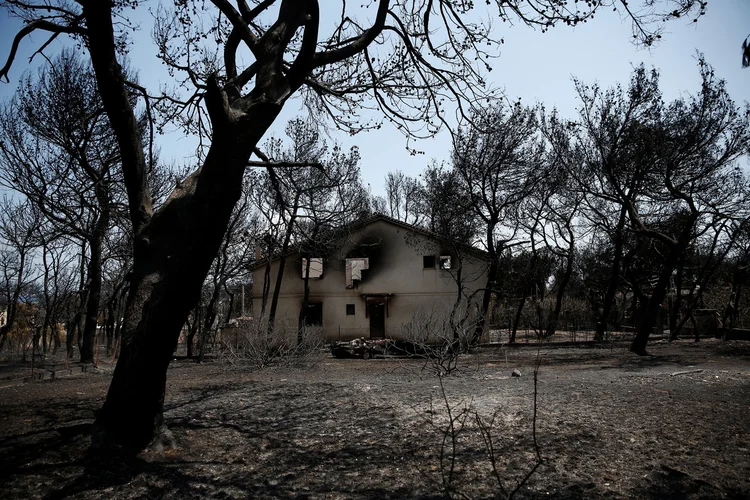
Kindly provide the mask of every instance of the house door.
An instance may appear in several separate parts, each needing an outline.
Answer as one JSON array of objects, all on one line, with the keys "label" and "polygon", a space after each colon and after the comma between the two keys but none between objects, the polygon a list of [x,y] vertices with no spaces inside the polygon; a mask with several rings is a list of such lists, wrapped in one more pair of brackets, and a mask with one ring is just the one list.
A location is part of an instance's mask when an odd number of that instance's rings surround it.
[{"label": "house door", "polygon": [[370,338],[381,338],[385,336],[385,303],[381,302],[368,302],[370,325]]}]

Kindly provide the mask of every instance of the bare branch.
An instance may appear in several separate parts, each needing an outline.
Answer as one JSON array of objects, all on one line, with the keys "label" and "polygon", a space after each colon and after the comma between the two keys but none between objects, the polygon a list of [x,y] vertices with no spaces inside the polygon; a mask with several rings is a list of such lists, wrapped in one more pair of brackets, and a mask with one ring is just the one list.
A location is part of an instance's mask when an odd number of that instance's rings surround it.
[{"label": "bare branch", "polygon": [[[22,39],[37,29],[54,33],[56,34],[63,33],[79,35],[86,35],[86,29],[78,25],[84,16],[77,16],[72,26],[65,26],[41,19],[34,20],[29,22],[18,32],[14,38],[8,58],[4,67],[0,71],[0,79],[5,78],[6,82],[9,82],[8,73],[14,61],[19,46]],[[50,42],[44,44],[41,50]]]}]

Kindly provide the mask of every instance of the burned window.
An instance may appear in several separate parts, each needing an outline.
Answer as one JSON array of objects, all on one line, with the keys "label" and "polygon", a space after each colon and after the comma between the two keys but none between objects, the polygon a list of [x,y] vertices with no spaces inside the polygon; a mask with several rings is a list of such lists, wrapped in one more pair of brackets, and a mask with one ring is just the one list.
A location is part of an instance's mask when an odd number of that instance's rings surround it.
[{"label": "burned window", "polygon": [[346,315],[349,316],[355,315],[355,304],[346,304]]},{"label": "burned window", "polygon": [[346,288],[356,288],[358,284],[362,279],[364,271],[369,269],[369,258],[346,258],[345,282]]},{"label": "burned window", "polygon": [[451,268],[451,256],[449,255],[442,255],[439,257],[439,261],[438,265],[439,269],[444,270],[450,270]]},{"label": "burned window", "polygon": [[[309,264],[309,275],[310,279],[318,279],[322,278],[323,270],[323,259],[319,257],[311,257]],[[308,258],[302,258],[302,279],[305,279],[307,276],[307,272]]]},{"label": "burned window", "polygon": [[433,255],[427,255],[423,256],[423,268],[426,269],[434,269],[435,267],[435,256]]}]

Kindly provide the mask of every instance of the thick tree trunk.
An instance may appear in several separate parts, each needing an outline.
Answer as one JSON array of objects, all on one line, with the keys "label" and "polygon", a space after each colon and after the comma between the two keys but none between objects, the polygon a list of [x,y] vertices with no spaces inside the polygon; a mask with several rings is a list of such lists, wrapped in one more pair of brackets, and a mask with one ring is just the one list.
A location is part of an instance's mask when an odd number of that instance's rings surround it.
[{"label": "thick tree trunk", "polygon": [[639,328],[629,350],[640,355],[646,355],[646,346],[653,327],[655,326],[659,311],[665,299],[673,271],[679,263],[688,245],[694,224],[697,215],[687,220],[684,225],[676,242],[670,245],[669,251],[665,260],[657,283],[651,294],[643,321]]},{"label": "thick tree trunk", "polygon": [[610,276],[605,296],[601,314],[597,322],[594,340],[599,341],[604,340],[604,336],[607,329],[608,322],[614,303],[616,294],[620,279],[620,269],[622,260],[624,243],[624,236],[623,232],[626,220],[627,210],[623,207],[620,213],[620,217],[617,225],[615,229],[614,242],[614,253]]},{"label": "thick tree trunk", "polygon": [[[274,24],[261,40],[254,92],[238,98],[239,89],[223,92],[215,75],[208,78],[205,101],[212,127],[212,143],[203,165],[180,184],[158,212],[154,214],[147,182],[148,167],[137,121],[132,108],[121,67],[117,60],[111,2],[83,2],[83,11],[87,29],[88,47],[102,100],[119,145],[134,237],[133,269],[124,317],[122,349],[105,402],[94,424],[92,443],[93,447],[116,445],[137,451],[152,443],[172,440],[164,425],[163,410],[167,369],[189,312],[199,300],[202,286],[211,264],[219,250],[234,207],[241,195],[245,169],[253,150],[278,115],[286,99],[302,84],[315,49],[315,39],[305,34],[300,54],[286,75],[282,74],[282,55],[297,29],[311,18],[284,3],[280,12],[285,20]],[[382,6],[378,18],[384,18],[386,9]]]},{"label": "thick tree trunk", "polygon": [[[455,280],[457,287],[457,294],[449,318],[449,323],[453,332],[454,344],[460,342],[464,324],[469,317],[470,313],[469,309],[470,305],[467,300],[466,306],[467,308],[463,319],[457,321],[456,317],[460,309],[463,299],[462,263],[458,265],[455,271]],[[481,321],[481,318],[476,318],[480,321]]]},{"label": "thick tree trunk", "polygon": [[233,310],[235,306],[235,294],[230,291],[228,287],[225,282],[225,291],[229,297],[229,301],[226,315],[224,319],[224,323],[227,324],[229,323],[233,316],[237,316],[236,311]]},{"label": "thick tree trunk", "polygon": [[136,450],[146,447],[154,440],[171,441],[162,416],[167,369],[189,312],[198,301],[205,277],[220,246],[234,206],[241,194],[243,174],[252,150],[280,110],[278,106],[266,106],[254,114],[258,119],[243,125],[252,129],[246,134],[231,134],[229,130],[216,132],[204,165],[182,183],[158,213],[153,216],[146,235],[146,245],[136,248],[132,281],[125,309],[121,352],[105,402],[96,420],[92,440],[94,446],[117,445]]},{"label": "thick tree trunk", "polygon": [[192,359],[194,355],[195,338],[198,331],[200,325],[202,324],[201,317],[202,306],[199,305],[192,311],[193,317],[192,325],[188,321],[188,331],[186,339],[186,354],[189,359]]},{"label": "thick tree trunk", "polygon": [[737,292],[734,298],[734,311],[732,319],[732,329],[736,328],[737,320],[739,311],[740,301],[742,289],[742,285],[740,283],[737,288]]},{"label": "thick tree trunk", "polygon": [[478,343],[484,334],[486,324],[490,311],[489,312],[493,290],[496,282],[496,277],[499,271],[499,266],[496,258],[490,257],[492,259],[489,266],[487,280],[483,294],[481,308],[481,314],[477,321],[477,323],[472,340],[472,344]]},{"label": "thick tree trunk", "polygon": [[659,312],[665,299],[673,268],[676,260],[671,254],[665,261],[657,283],[653,289],[647,304],[644,316],[629,350],[637,354],[645,355],[647,342],[652,330],[656,324]]},{"label": "thick tree trunk", "polygon": [[78,311],[73,318],[69,320],[66,326],[66,357],[69,359],[73,358],[74,354],[74,350],[75,334],[80,324],[80,311]]},{"label": "thick tree trunk", "polygon": [[495,245],[494,238],[494,230],[496,225],[490,220],[487,230],[487,247],[490,264],[488,269],[487,280],[483,294],[481,309],[481,314],[477,322],[471,344],[477,344],[483,336],[489,312],[493,290],[498,280],[499,268],[498,256],[499,252]]},{"label": "thick tree trunk", "polygon": [[81,363],[94,363],[95,359],[94,352],[95,340],[97,331],[99,308],[101,298],[102,280],[102,245],[109,225],[110,215],[110,197],[106,181],[100,177],[94,188],[99,210],[99,215],[94,225],[92,236],[89,240],[90,258],[87,269],[89,288],[86,307],[86,316],[82,339]]},{"label": "thick tree trunk", "polygon": [[268,300],[270,292],[271,282],[271,263],[275,250],[273,240],[268,236],[266,250],[267,251],[266,258],[266,262],[264,270],[264,275],[262,287],[262,291],[261,308],[260,313],[256,316],[259,318],[265,317],[266,310],[268,305]]},{"label": "thick tree trunk", "polygon": [[303,279],[303,298],[298,320],[298,324],[297,341],[300,346],[303,342],[303,334],[307,321],[306,311],[309,301],[310,290],[309,283],[309,276],[311,264],[311,259],[309,256],[306,261],[305,273]]},{"label": "thick tree trunk", "polygon": [[277,274],[276,281],[269,310],[268,319],[268,327],[267,331],[270,336],[273,331],[275,323],[275,318],[278,306],[279,298],[283,280],[283,277],[286,265],[286,253],[288,249],[296,220],[297,214],[297,207],[299,200],[299,193],[297,193],[293,205],[294,208],[287,226],[284,240],[280,251],[279,268]]},{"label": "thick tree trunk", "polygon": [[53,329],[52,338],[54,343],[53,346],[52,355],[56,355],[61,345],[61,341],[60,334],[57,321],[56,320],[52,327]]},{"label": "thick tree trunk", "polygon": [[88,283],[88,291],[85,309],[85,316],[80,345],[81,345],[81,363],[88,364],[94,363],[94,350],[95,340],[98,323],[99,304],[101,296],[102,276],[101,271],[102,243],[100,239],[93,238],[89,241],[90,259],[87,267]]},{"label": "thick tree trunk", "polygon": [[209,341],[209,336],[212,331],[217,315],[217,309],[220,289],[218,284],[214,284],[214,291],[210,300],[206,308],[206,312],[201,330],[201,335],[199,341],[199,349],[198,362],[202,362],[204,361]]},{"label": "thick tree trunk", "polygon": [[525,304],[528,294],[525,288],[521,298],[521,299],[518,305],[514,319],[509,341],[509,343],[515,343],[518,329]]},{"label": "thick tree trunk", "polygon": [[547,337],[554,335],[556,331],[557,325],[562,308],[565,291],[572,275],[574,261],[573,248],[571,248],[567,257],[566,267],[560,283],[559,283],[556,297],[555,308],[550,318],[546,332]]},{"label": "thick tree trunk", "polygon": [[4,349],[9,329],[7,325],[3,325],[0,329],[0,353]]},{"label": "thick tree trunk", "polygon": [[678,339],[678,335],[684,322],[680,322],[680,317],[682,305],[682,287],[684,264],[684,255],[681,255],[676,268],[675,285],[675,295],[671,301],[669,315],[669,321],[670,335],[669,340],[673,341]]}]

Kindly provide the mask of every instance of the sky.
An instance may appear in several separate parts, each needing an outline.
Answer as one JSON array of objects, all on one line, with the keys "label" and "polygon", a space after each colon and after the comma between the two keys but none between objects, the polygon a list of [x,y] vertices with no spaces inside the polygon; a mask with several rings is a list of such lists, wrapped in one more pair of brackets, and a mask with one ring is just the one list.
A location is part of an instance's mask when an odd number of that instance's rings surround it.
[{"label": "sky", "polygon": [[[665,101],[698,91],[700,82],[696,54],[699,50],[714,68],[717,76],[726,80],[729,93],[739,105],[750,101],[750,68],[741,68],[741,43],[750,33],[750,0],[713,0],[708,3],[706,14],[696,24],[683,18],[668,23],[661,42],[648,50],[631,44],[632,36],[630,23],[612,11],[602,12],[591,22],[574,27],[560,26],[543,33],[523,25],[496,24],[496,36],[505,39],[501,54],[488,78],[494,85],[503,88],[508,99],[530,105],[542,102],[548,109],[555,107],[564,115],[573,119],[576,105],[572,77],[607,88],[618,83],[626,85],[633,68],[643,63],[647,68],[656,67],[661,73],[660,85]],[[362,157],[361,168],[364,182],[370,185],[374,194],[382,194],[384,178],[388,171],[399,170],[416,177],[432,161],[448,161],[451,143],[448,132],[442,132],[432,139],[424,139],[412,145],[426,154],[413,156],[408,153],[406,139],[390,125],[384,125],[382,129],[350,136],[332,134],[331,138],[346,147],[358,146]],[[142,29],[135,35],[131,53],[132,65],[139,70],[140,81],[155,93],[160,82],[169,82],[169,76],[154,56],[155,50],[151,41],[148,8],[156,5],[156,0],[149,0],[135,13]],[[196,141],[177,131],[157,138],[162,159],[180,164],[191,163]],[[0,99],[7,98],[14,92],[20,78],[29,68],[28,58],[46,39],[40,34],[24,40],[10,75],[10,83],[0,83]],[[3,64],[20,24],[2,12],[0,16],[0,59]],[[303,112],[298,102],[290,101],[266,136],[282,136],[286,122]],[[54,43],[47,52],[59,50],[61,43]],[[322,2],[324,10],[330,2]]]}]

